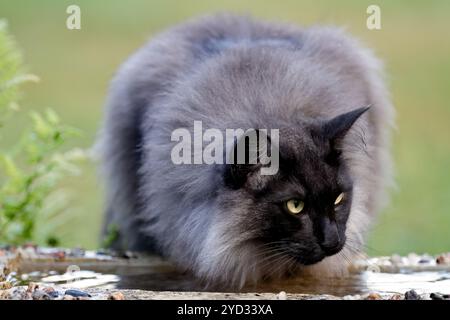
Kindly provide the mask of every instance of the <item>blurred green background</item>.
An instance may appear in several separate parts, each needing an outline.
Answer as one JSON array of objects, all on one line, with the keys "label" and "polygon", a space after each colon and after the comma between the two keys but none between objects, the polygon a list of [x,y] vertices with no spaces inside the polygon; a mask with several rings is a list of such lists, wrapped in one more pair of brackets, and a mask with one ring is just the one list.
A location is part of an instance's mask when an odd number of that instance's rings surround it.
[{"label": "blurred green background", "polygon": [[[121,62],[155,33],[193,16],[220,11],[228,11],[252,14],[257,17],[287,21],[305,25],[326,23],[343,26],[369,46],[385,61],[394,103],[397,110],[398,128],[394,136],[394,153],[398,190],[392,193],[392,203],[383,213],[374,227],[369,242],[369,254],[383,254],[417,252],[437,253],[450,250],[450,30],[450,1],[349,1],[246,1],[242,0],[198,1],[159,1],[137,0],[122,1],[98,0],[94,1],[2,0],[0,4],[0,17],[8,20],[11,32],[16,38],[24,53],[28,70],[42,78],[39,84],[27,84],[24,89],[26,94],[20,103],[23,108],[44,109],[48,107],[55,109],[66,123],[82,129],[83,136],[72,142],[73,146],[91,147],[98,128],[109,80]],[[71,203],[71,222],[58,228],[58,234],[63,240],[62,245],[95,248],[98,244],[98,235],[102,213],[102,190],[93,164],[83,164],[83,175],[68,179],[63,186],[73,191]],[[371,31],[366,28],[366,9],[371,3],[381,6],[382,29]],[[65,24],[67,16],[66,9],[71,3],[81,6],[81,30],[68,30]],[[9,125],[5,144],[12,142],[23,119],[19,118]]]}]

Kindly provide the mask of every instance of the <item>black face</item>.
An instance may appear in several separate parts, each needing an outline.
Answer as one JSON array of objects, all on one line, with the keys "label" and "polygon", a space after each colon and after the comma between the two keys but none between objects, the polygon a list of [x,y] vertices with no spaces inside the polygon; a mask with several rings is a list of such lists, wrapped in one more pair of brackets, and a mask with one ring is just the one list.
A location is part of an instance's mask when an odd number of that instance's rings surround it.
[{"label": "black face", "polygon": [[350,211],[352,195],[352,183],[346,169],[345,165],[327,162],[321,155],[320,150],[309,150],[302,154],[297,154],[291,158],[281,151],[285,156],[281,158],[279,174],[261,190],[248,190],[260,208],[264,208],[264,212],[258,212],[266,217],[261,220],[261,236],[258,240],[264,243],[272,243],[282,251],[302,264],[308,265],[318,262],[327,256],[335,254],[343,248],[346,240],[345,236],[346,226]]},{"label": "black face", "polygon": [[225,178],[230,187],[243,191],[253,202],[254,212],[249,214],[251,218],[244,228],[254,230],[254,240],[259,245],[267,247],[291,258],[304,265],[314,264],[329,256],[336,254],[344,247],[346,239],[345,235],[347,222],[351,207],[353,185],[345,161],[341,156],[339,146],[341,140],[353,124],[367,109],[359,109],[325,122],[309,125],[301,129],[280,129],[279,153],[280,157],[279,171],[276,175],[262,177],[257,171],[258,166],[238,167],[232,165],[228,168]]}]

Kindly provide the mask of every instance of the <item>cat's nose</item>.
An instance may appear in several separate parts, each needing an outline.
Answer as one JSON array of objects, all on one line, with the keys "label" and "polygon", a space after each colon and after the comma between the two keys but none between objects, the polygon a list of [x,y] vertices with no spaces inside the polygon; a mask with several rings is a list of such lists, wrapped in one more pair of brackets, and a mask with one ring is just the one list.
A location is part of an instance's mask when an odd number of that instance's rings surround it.
[{"label": "cat's nose", "polygon": [[330,255],[334,254],[338,252],[342,249],[342,245],[341,242],[337,242],[333,243],[329,243],[321,244],[321,247],[324,252],[328,255]]},{"label": "cat's nose", "polygon": [[344,239],[340,236],[337,225],[335,222],[328,220],[330,219],[326,219],[323,223],[323,238],[320,244],[321,248],[325,251],[325,253],[329,255],[334,254],[341,250],[343,245]]}]

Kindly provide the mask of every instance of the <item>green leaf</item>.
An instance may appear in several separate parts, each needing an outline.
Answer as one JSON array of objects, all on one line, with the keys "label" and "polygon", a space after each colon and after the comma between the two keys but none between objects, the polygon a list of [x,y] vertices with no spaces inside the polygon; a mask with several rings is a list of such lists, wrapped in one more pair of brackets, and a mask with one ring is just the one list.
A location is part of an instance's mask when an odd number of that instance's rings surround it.
[{"label": "green leaf", "polygon": [[[67,151],[62,150],[67,139],[80,133],[76,129],[62,124],[57,114],[53,110],[49,109],[42,114],[34,111],[30,112],[30,124],[12,147],[5,151],[0,150],[0,244],[10,244],[17,245],[32,241],[42,245],[57,245],[59,241],[55,227],[67,220],[66,198],[59,187],[62,179],[68,175],[77,174],[79,170],[76,162],[83,158],[83,150],[75,149]],[[37,82],[38,78],[33,75],[23,73],[22,57],[13,39],[7,32],[7,26],[5,21],[0,19],[0,138],[2,126],[7,111],[21,111],[17,102],[20,96],[19,84],[31,81]]]},{"label": "green leaf", "polygon": [[0,158],[2,162],[2,165],[7,176],[12,179],[16,179],[20,177],[21,177],[21,175],[20,171],[10,156],[6,155],[0,155]]},{"label": "green leaf", "polygon": [[34,130],[38,135],[41,139],[45,139],[52,135],[51,134],[53,130],[52,128],[39,113],[35,112],[31,112],[30,114],[33,122],[33,128]]},{"label": "green leaf", "polygon": [[47,109],[45,114],[46,118],[49,123],[49,124],[57,126],[60,122],[60,120],[58,116],[53,110],[49,109]]}]

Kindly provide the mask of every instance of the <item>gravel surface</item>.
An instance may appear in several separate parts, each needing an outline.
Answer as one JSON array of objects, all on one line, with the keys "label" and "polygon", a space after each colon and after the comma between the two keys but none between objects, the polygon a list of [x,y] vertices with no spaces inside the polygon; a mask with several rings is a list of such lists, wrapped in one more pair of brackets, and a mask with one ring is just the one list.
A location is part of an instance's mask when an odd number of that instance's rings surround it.
[{"label": "gravel surface", "polygon": [[364,259],[354,264],[351,269],[351,274],[348,278],[328,279],[324,282],[317,279],[290,279],[265,288],[251,289],[241,293],[205,292],[198,292],[191,278],[190,282],[179,276],[171,265],[157,257],[142,256],[129,252],[119,254],[107,251],[87,251],[80,249],[60,249],[38,248],[34,246],[26,246],[19,248],[0,248],[0,299],[53,300],[91,300],[181,299],[270,299],[289,300],[293,299],[310,300],[450,300],[450,252],[435,256],[412,254],[405,256],[393,255],[389,257],[377,257]]}]

